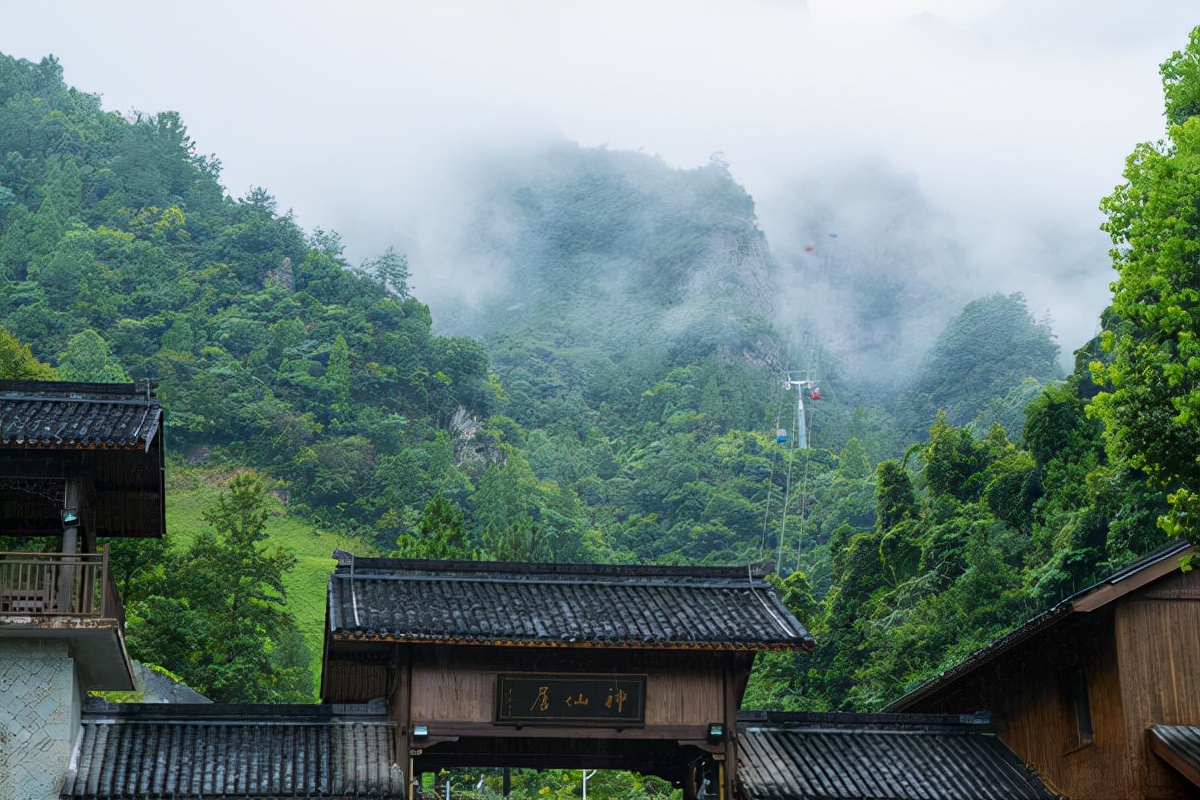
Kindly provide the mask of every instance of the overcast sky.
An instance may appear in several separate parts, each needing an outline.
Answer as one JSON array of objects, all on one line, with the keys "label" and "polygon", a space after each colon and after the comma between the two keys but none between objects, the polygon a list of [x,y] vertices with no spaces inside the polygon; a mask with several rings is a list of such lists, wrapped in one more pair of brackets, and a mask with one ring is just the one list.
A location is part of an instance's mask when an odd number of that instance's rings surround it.
[{"label": "overcast sky", "polygon": [[[1119,180],[1124,158],[1136,142],[1161,138],[1163,131],[1158,65],[1200,21],[1200,2],[1187,0],[784,0],[393,2],[180,2],[0,0],[0,51],[23,58],[58,55],[69,84],[101,95],[108,110],[179,111],[201,151],[219,156],[232,195],[263,185],[306,226],[341,231],[352,260],[376,254],[392,242],[411,253],[418,292],[454,266],[435,262],[429,238],[445,235],[445,220],[455,215],[460,163],[555,138],[656,154],[680,168],[701,165],[718,150],[757,201],[767,238],[787,213],[783,189],[805,174],[833,163],[872,159],[916,178],[929,199],[957,220],[988,290],[1025,291],[1036,314],[1049,309],[1068,351],[1090,336],[1108,293],[1098,202]],[[1073,282],[1047,276],[1056,269],[1076,275]]]}]

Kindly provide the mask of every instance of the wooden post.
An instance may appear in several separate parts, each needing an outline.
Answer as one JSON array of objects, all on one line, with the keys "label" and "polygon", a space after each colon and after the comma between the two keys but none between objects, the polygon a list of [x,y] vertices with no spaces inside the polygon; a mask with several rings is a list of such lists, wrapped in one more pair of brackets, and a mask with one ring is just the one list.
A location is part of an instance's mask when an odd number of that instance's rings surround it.
[{"label": "wooden post", "polygon": [[[59,575],[57,609],[61,613],[69,613],[72,609],[72,592],[75,574],[75,568],[70,558],[64,558]],[[77,520],[81,496],[79,478],[69,478],[65,480],[64,491],[63,510],[75,510]],[[61,552],[67,556],[74,555],[77,551],[79,524],[68,526],[64,525],[61,540]]]},{"label": "wooden post", "polygon": [[725,741],[724,742],[724,761],[721,765],[721,800],[732,800],[734,783],[737,769],[737,726],[738,700],[735,686],[736,682],[734,672],[737,660],[735,656],[726,658],[723,672]]},{"label": "wooden post", "polygon": [[397,755],[399,763],[404,767],[407,800],[414,800],[414,761],[412,753],[414,744],[412,728],[411,705],[412,668],[410,654],[396,644],[393,651],[391,680],[393,687],[389,712],[399,731],[399,740],[397,744],[400,751]]}]

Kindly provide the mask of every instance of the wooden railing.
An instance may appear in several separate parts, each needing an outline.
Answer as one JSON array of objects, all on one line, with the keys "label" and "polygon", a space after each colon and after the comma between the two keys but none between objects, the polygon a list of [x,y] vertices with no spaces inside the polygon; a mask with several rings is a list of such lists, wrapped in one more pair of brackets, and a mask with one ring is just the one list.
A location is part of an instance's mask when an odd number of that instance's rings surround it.
[{"label": "wooden railing", "polygon": [[113,619],[124,625],[124,611],[109,569],[108,551],[106,546],[102,553],[84,554],[0,552],[0,616],[61,616]]}]

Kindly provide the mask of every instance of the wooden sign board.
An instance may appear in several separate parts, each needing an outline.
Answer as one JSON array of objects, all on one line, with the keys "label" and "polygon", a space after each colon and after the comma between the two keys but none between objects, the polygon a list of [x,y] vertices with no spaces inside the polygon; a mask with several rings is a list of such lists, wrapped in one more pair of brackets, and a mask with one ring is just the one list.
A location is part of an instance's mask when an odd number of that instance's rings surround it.
[{"label": "wooden sign board", "polygon": [[496,686],[497,703],[495,720],[497,724],[534,725],[580,725],[626,727],[644,726],[646,675],[528,674],[498,674]]}]

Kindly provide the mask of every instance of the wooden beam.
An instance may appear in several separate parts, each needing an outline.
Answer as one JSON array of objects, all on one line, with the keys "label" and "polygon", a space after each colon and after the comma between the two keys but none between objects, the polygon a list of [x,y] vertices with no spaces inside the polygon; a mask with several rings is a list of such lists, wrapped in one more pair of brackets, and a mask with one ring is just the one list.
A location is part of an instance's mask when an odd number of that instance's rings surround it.
[{"label": "wooden beam", "polygon": [[1163,741],[1148,731],[1147,736],[1151,750],[1184,777],[1200,788],[1200,768],[1195,764],[1183,758]]},{"label": "wooden beam", "polygon": [[655,775],[674,782],[680,777],[682,750],[672,742],[636,740],[611,741],[562,737],[523,741],[519,740],[476,737],[430,745],[421,749],[415,759],[415,772],[427,772],[447,768],[476,767],[507,767],[542,769],[579,769],[583,768],[620,769]]},{"label": "wooden beam", "polygon": [[[71,563],[65,563],[60,570],[58,592],[58,608],[62,613],[71,610],[75,569]],[[63,510],[72,509],[79,515],[83,492],[80,478],[67,478],[64,484]],[[78,536],[79,528],[77,524],[62,528],[60,552],[64,554],[74,554],[78,552]]]},{"label": "wooden beam", "polygon": [[1078,612],[1089,612],[1094,611],[1130,593],[1179,570],[1179,560],[1192,551],[1188,550],[1171,556],[1165,557],[1159,561],[1146,567],[1118,582],[1108,584],[1071,603],[1072,610]]},{"label": "wooden beam", "polygon": [[411,711],[412,705],[412,670],[410,654],[406,648],[395,645],[389,679],[391,686],[389,715],[396,723],[399,729],[399,736],[397,760],[404,770],[406,785],[405,794],[406,800],[413,800],[414,792],[413,754],[414,746]]},{"label": "wooden beam", "polygon": [[[485,722],[425,721],[416,718],[413,723],[427,725],[430,740],[440,737],[462,738],[523,739],[578,739],[623,741],[636,740],[649,740],[696,743],[706,741],[707,725],[653,725],[623,728],[570,726],[500,725]],[[415,746],[423,746],[418,741]]]}]

